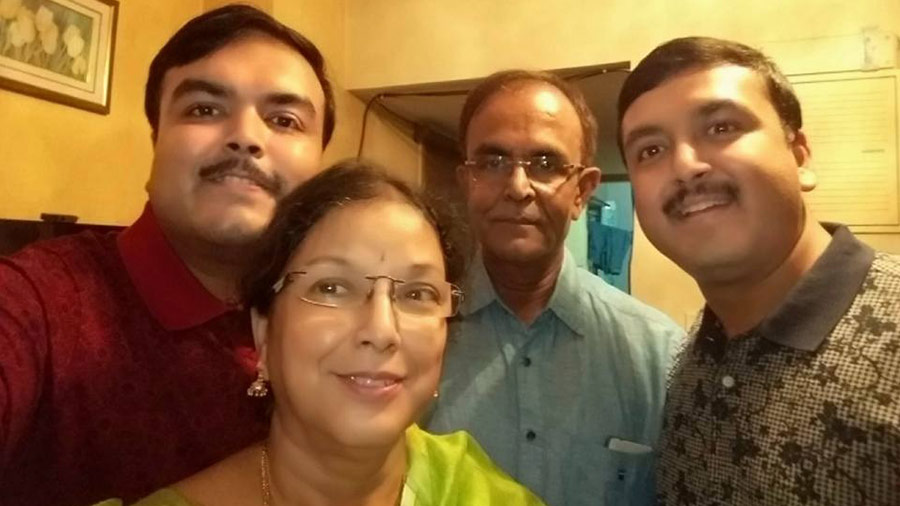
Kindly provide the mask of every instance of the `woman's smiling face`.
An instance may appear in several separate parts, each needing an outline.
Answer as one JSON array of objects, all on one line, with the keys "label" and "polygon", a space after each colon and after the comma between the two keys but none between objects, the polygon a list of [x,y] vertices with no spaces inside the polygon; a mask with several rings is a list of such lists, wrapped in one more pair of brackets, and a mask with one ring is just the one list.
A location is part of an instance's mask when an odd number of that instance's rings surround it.
[{"label": "woman's smiling face", "polygon": [[[376,447],[394,444],[427,405],[438,385],[447,331],[446,319],[427,306],[448,295],[445,266],[438,234],[418,209],[398,199],[383,197],[342,206],[330,212],[314,225],[288,262],[283,274],[293,273],[275,299],[267,317],[254,314],[254,330],[276,400],[275,416],[284,425],[301,425],[303,430],[351,447]],[[355,304],[345,302],[355,294]],[[342,306],[332,308],[315,302]]]}]

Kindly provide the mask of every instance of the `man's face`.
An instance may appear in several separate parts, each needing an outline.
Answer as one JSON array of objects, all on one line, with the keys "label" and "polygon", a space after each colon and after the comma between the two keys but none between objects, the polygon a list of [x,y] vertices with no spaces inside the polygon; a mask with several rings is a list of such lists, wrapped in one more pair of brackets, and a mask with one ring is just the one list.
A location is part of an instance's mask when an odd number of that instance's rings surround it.
[{"label": "man's face", "polygon": [[[509,177],[495,183],[487,183],[474,179],[472,167],[461,166],[458,170],[458,177],[466,196],[471,225],[481,243],[484,254],[505,262],[525,264],[558,254],[563,245],[570,221],[576,219],[599,181],[599,170],[594,167],[585,168],[554,184],[547,185],[530,181],[523,166],[515,166]],[[465,141],[467,159],[471,160],[479,155],[491,154],[511,156],[523,160],[533,156],[546,155],[567,164],[581,164],[582,129],[576,111],[564,94],[551,85],[535,82],[524,82],[499,91],[486,100],[471,119]]]},{"label": "man's face", "polygon": [[803,167],[810,156],[803,133],[786,132],[770,100],[764,79],[754,71],[743,67],[729,65],[683,72],[642,95],[627,109],[622,124],[624,151],[634,192],[636,211],[645,234],[657,248],[702,283],[731,282],[748,276],[762,278],[783,262],[798,240],[804,223],[804,209],[800,191],[814,187],[813,175]]},{"label": "man's face", "polygon": [[300,54],[283,43],[261,35],[251,35],[235,41],[202,59],[167,71],[162,83],[159,125],[151,174],[147,187],[152,208],[170,239],[178,245],[195,244],[218,247],[241,246],[258,236],[271,219],[277,199],[320,170],[325,102],[323,91],[312,68]]}]

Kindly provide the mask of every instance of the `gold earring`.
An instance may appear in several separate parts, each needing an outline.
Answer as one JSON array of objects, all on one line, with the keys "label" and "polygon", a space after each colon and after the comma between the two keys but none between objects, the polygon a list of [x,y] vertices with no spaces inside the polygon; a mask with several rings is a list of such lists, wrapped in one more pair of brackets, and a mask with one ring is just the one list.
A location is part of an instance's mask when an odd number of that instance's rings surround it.
[{"label": "gold earring", "polygon": [[439,391],[436,389],[433,393],[433,398],[438,398],[439,396]]},{"label": "gold earring", "polygon": [[267,396],[268,392],[268,387],[267,382],[263,375],[262,371],[259,371],[256,379],[250,385],[247,390],[247,396],[255,398],[262,398]]}]

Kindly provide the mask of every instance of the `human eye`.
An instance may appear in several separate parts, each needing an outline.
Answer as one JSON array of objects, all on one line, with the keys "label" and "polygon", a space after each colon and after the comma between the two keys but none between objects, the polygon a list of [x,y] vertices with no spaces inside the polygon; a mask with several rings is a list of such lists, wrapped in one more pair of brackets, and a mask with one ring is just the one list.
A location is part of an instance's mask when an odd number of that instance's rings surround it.
[{"label": "human eye", "polygon": [[285,130],[301,131],[305,130],[304,125],[297,117],[292,114],[282,113],[270,115],[268,121],[277,128]]},{"label": "human eye", "polygon": [[193,118],[208,118],[221,116],[224,112],[219,106],[212,104],[206,104],[203,103],[199,104],[194,104],[188,107],[185,111],[185,116]]},{"label": "human eye", "polygon": [[440,290],[433,285],[423,282],[407,282],[400,286],[397,291],[397,298],[406,304],[424,307],[440,306],[442,300]]},{"label": "human eye", "polygon": [[502,170],[505,164],[505,157],[501,155],[481,155],[476,158],[477,166],[483,170],[491,172],[498,172]]},{"label": "human eye", "polygon": [[727,120],[718,120],[712,122],[707,126],[706,131],[707,135],[714,137],[727,136],[736,132],[739,130],[739,125],[733,121]]},{"label": "human eye", "polygon": [[638,163],[645,163],[661,155],[664,149],[661,145],[655,144],[651,144],[649,145],[641,146],[635,149],[635,158]]},{"label": "human eye", "polygon": [[347,279],[336,277],[330,277],[313,280],[310,283],[302,292],[302,298],[313,302],[322,303],[340,303],[351,299],[357,295],[359,291],[355,283]]}]

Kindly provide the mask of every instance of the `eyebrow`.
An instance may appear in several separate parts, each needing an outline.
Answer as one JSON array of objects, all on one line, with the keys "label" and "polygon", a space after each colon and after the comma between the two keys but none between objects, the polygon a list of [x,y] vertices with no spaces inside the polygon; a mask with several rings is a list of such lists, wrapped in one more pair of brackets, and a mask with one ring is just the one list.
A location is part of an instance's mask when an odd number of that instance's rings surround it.
[{"label": "eyebrow", "polygon": [[[476,155],[482,154],[495,155],[512,156],[511,150],[498,144],[490,143],[478,145],[474,151]],[[540,146],[530,150],[525,155],[529,157],[534,156],[551,156],[564,159],[565,155],[557,148],[550,146]]]},{"label": "eyebrow", "polygon": [[442,269],[433,264],[425,263],[417,263],[409,267],[407,271],[412,277],[429,274],[433,274],[442,276],[443,274]]},{"label": "eyebrow", "polygon": [[642,126],[633,130],[626,135],[623,145],[625,149],[628,149],[633,143],[642,138],[664,133],[662,127],[655,125],[645,125],[647,126]]},{"label": "eyebrow", "polygon": [[[348,260],[341,257],[330,255],[315,258],[305,264],[300,268],[290,270],[295,271],[304,271],[312,267],[323,265],[330,265],[342,268],[348,268],[358,273],[368,275],[380,275],[376,273],[364,273]],[[401,277],[414,277],[427,274],[433,274],[442,275],[442,271],[438,266],[428,263],[415,263],[406,268],[404,271],[407,275]]]},{"label": "eyebrow", "polygon": [[741,104],[729,99],[723,99],[706,102],[697,108],[697,113],[702,117],[708,117],[722,110],[734,110],[740,112],[748,112],[747,108]]},{"label": "eyebrow", "polygon": [[172,102],[176,101],[187,94],[201,92],[217,97],[227,97],[233,94],[233,90],[223,85],[202,79],[188,78],[179,83],[173,91],[172,96]]},{"label": "eyebrow", "polygon": [[316,114],[316,108],[312,101],[307,97],[294,93],[281,92],[279,93],[272,93],[265,95],[264,102],[269,104],[295,107],[303,110],[314,117]]}]

